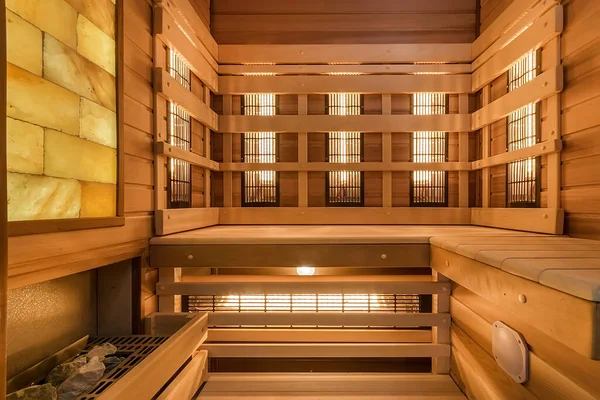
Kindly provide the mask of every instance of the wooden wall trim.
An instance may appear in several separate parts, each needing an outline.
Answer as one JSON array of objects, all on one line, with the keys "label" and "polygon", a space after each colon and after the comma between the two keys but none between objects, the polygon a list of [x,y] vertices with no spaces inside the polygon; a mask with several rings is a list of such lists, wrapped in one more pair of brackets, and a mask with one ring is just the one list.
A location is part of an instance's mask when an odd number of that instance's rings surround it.
[{"label": "wooden wall trim", "polygon": [[505,164],[522,159],[556,153],[560,153],[562,149],[562,141],[558,139],[540,143],[521,149],[503,153],[476,161],[472,162],[471,170],[477,170]]},{"label": "wooden wall trim", "polygon": [[440,171],[467,171],[471,170],[471,163],[467,162],[424,163],[406,162],[372,162],[350,163],[312,162],[297,163],[291,162],[279,162],[270,164],[260,163],[221,163],[219,167],[221,171],[232,171],[236,172],[245,171],[258,171],[263,170],[267,167],[269,170],[280,171],[304,171],[308,172],[323,171],[417,171],[421,170]]},{"label": "wooden wall trim", "polygon": [[155,152],[156,154],[189,162],[190,164],[199,166],[209,170],[216,171],[220,171],[220,164],[205,157],[199,155],[190,151],[187,151],[179,147],[170,144],[166,142],[157,142],[155,145]]},{"label": "wooden wall trim", "polygon": [[387,93],[391,94],[423,92],[442,92],[450,94],[471,92],[471,75],[335,75],[332,76],[219,76],[219,92],[223,94],[276,93],[309,94],[323,94],[339,92],[373,94]]},{"label": "wooden wall trim", "polygon": [[219,45],[219,63],[224,64],[266,63],[285,64],[313,64],[344,63],[399,63],[422,62],[436,62],[463,63],[472,61],[470,43],[450,44],[379,44],[357,45]]},{"label": "wooden wall trim", "polygon": [[75,230],[81,230],[121,226],[125,225],[125,217],[105,217],[101,218],[77,218],[69,219],[47,220],[17,221],[12,221],[8,222],[8,236],[21,236],[70,231]]},{"label": "wooden wall trim", "polygon": [[560,209],[538,208],[471,208],[471,224],[474,225],[534,232],[552,234],[562,234],[564,222],[564,210]]},{"label": "wooden wall trim", "polygon": [[156,235],[165,235],[177,232],[213,226],[219,224],[219,210],[216,208],[191,208],[187,209],[172,209],[156,210],[155,220],[156,228]]},{"label": "wooden wall trim", "polygon": [[223,76],[230,75],[247,75],[256,74],[297,75],[340,74],[413,74],[420,73],[424,74],[428,73],[447,74],[470,74],[472,67],[468,64],[388,64],[370,65],[366,64],[358,65],[354,64],[342,65],[306,65],[302,64],[292,65],[235,65],[219,64],[219,75]]},{"label": "wooden wall trim", "polygon": [[279,115],[266,117],[254,116],[223,115],[219,117],[220,132],[229,133],[260,132],[274,131],[281,133],[345,131],[359,131],[364,133],[379,132],[443,131],[450,132],[470,131],[470,114],[447,114],[430,116],[416,115],[359,115],[347,116],[323,115]]}]

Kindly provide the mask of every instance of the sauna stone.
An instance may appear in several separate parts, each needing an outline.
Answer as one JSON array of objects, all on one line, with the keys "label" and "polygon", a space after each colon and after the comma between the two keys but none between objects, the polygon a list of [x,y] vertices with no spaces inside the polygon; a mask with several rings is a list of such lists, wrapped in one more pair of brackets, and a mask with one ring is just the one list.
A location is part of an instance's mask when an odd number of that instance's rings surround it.
[{"label": "sauna stone", "polygon": [[98,358],[99,361],[103,361],[106,356],[116,353],[117,349],[115,346],[107,342],[102,344],[103,345],[95,346],[86,354],[88,360],[92,360],[94,358]]},{"label": "sauna stone", "polygon": [[102,378],[105,370],[105,365],[96,357],[94,357],[86,364],[79,368],[77,372],[66,380],[58,389],[58,400],[73,400],[75,399],[89,390]]},{"label": "sauna stone", "polygon": [[48,383],[55,387],[59,387],[62,383],[72,376],[83,366],[87,363],[87,359],[85,356],[81,356],[72,361],[61,364],[54,368],[46,378],[46,383]]},{"label": "sauna stone", "polygon": [[57,400],[57,391],[52,385],[48,384],[41,385],[31,386],[12,393],[7,396],[7,400]]}]

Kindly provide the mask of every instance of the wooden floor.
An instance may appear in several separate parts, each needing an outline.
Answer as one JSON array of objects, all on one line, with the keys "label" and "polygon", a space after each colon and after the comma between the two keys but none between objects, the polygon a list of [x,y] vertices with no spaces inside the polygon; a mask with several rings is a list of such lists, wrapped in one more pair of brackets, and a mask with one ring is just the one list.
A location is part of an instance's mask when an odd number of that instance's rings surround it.
[{"label": "wooden floor", "polygon": [[334,400],[350,399],[373,400],[416,400],[420,399],[459,400],[466,399],[449,375],[415,374],[356,374],[292,373],[284,374],[262,373],[220,373],[210,375],[208,381],[197,399],[232,400],[236,399],[285,400],[315,400],[319,399]]},{"label": "wooden floor", "polygon": [[532,233],[472,226],[401,225],[261,225],[232,225],[228,226],[216,226],[163,236],[155,237],[150,240],[151,245],[192,245],[215,244],[331,244],[376,244],[423,243],[428,244],[431,237],[438,236],[486,236],[545,236]]}]

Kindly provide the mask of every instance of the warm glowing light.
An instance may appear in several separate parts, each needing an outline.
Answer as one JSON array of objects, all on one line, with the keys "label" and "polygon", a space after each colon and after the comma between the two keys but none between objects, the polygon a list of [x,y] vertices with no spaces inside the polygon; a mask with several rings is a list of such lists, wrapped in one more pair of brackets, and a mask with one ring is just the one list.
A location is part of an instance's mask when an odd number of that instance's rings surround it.
[{"label": "warm glowing light", "polygon": [[298,275],[303,276],[311,276],[315,274],[316,269],[315,267],[305,266],[299,266],[301,267],[297,267],[296,271]]},{"label": "warm glowing light", "polygon": [[254,311],[260,311],[273,312],[278,311],[301,312],[308,312],[327,311],[331,312],[354,311],[379,311],[382,307],[383,296],[378,294],[354,294],[350,295],[338,294],[264,294],[262,295],[230,295],[226,297],[219,307],[245,312]]}]

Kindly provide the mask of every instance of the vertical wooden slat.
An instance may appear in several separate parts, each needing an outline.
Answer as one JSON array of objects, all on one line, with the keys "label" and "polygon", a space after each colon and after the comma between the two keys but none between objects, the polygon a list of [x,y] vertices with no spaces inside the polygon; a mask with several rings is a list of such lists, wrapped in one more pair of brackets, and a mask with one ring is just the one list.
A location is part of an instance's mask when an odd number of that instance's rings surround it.
[{"label": "vertical wooden slat", "polygon": [[[490,167],[482,169],[482,207],[486,208],[490,208]],[[482,128],[482,159],[487,159],[490,155],[490,141],[491,129],[489,125]],[[482,107],[488,105],[490,101],[490,86],[486,85],[482,90]]]},{"label": "vertical wooden slat", "polygon": [[[298,207],[308,207],[308,173],[305,171],[298,171]],[[298,132],[298,162],[302,163],[304,162],[308,162],[308,141],[307,132]],[[300,94],[298,97],[298,115],[307,115],[308,107],[307,94]]]},{"label": "vertical wooden slat", "polygon": [[[383,202],[383,207],[392,207],[392,171],[385,171],[383,174],[382,188]],[[388,163],[392,162],[392,139],[391,132],[382,132],[382,160],[384,163]],[[391,94],[382,94],[382,115],[391,115],[392,110],[391,105]]]},{"label": "vertical wooden slat", "polygon": [[[450,292],[442,294],[432,295],[432,313],[450,313]],[[436,326],[432,327],[432,343],[437,344],[450,344],[450,324],[440,327]],[[432,357],[432,373],[437,374],[448,374],[450,367],[450,357]],[[432,271],[433,280],[439,282],[449,282],[448,278],[434,271]]]},{"label": "vertical wooden slat", "polygon": [[[459,171],[459,207],[469,207],[469,171]],[[459,132],[459,162],[469,162],[469,132]],[[469,94],[459,94],[459,114],[469,114]]]},{"label": "vertical wooden slat", "polygon": [[[226,172],[223,173],[223,194],[224,198],[223,203],[224,207],[233,207],[233,177],[232,172]],[[228,133],[223,133],[223,160],[225,163],[233,161],[233,142],[232,134]],[[232,95],[223,95],[223,115],[232,115]]]},{"label": "vertical wooden slat", "polygon": [[[6,89],[6,23],[0,25],[0,104],[4,104],[0,109],[0,400],[6,399],[6,386],[7,372],[6,368],[7,360],[7,342],[6,338],[7,326],[7,298],[8,262],[7,219],[7,160],[6,107],[5,108],[7,94]],[[0,0],[0,21],[6,21],[6,17],[5,0]]]},{"label": "vertical wooden slat", "polygon": [[[548,155],[548,163],[547,167],[548,181],[548,191],[547,196],[548,208],[561,208],[561,152],[556,152]],[[556,94],[547,99],[547,111],[545,131],[542,131],[542,139],[546,141],[553,140],[561,138],[561,98],[560,94]],[[543,67],[544,70],[553,68],[557,65],[561,65],[561,50],[559,38],[555,38],[548,43],[545,49],[547,56],[544,61],[548,60]]]},{"label": "vertical wooden slat", "polygon": [[124,52],[124,1],[117,1],[116,6],[116,51],[117,71],[116,82],[117,96],[116,100],[117,108],[117,164],[118,168],[117,187],[117,216],[123,216],[125,205],[125,170],[124,159],[125,155],[124,146],[125,133],[124,114],[124,75],[125,71]]},{"label": "vertical wooden slat", "polygon": [[[167,209],[167,192],[165,187],[167,180],[167,170],[166,166],[167,158],[161,155],[155,154],[155,210]],[[167,141],[167,107],[166,102],[157,92],[155,86],[154,91],[154,139],[155,143]],[[153,35],[154,51],[154,68],[167,68],[166,51],[164,43],[155,35]]]},{"label": "vertical wooden slat", "polygon": [[[211,172],[209,169],[205,169],[204,174],[204,197],[205,207],[211,207]],[[208,126],[204,126],[204,155],[207,159],[211,160],[211,130]],[[210,107],[211,92],[208,86],[204,86],[204,100],[206,105]]]}]

